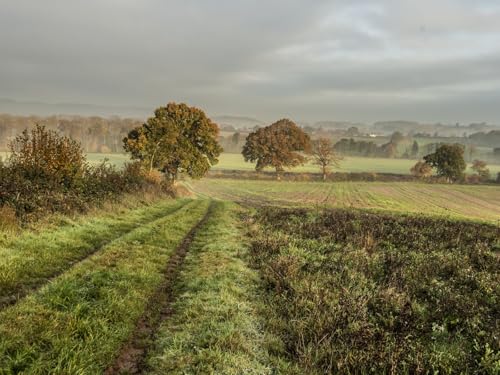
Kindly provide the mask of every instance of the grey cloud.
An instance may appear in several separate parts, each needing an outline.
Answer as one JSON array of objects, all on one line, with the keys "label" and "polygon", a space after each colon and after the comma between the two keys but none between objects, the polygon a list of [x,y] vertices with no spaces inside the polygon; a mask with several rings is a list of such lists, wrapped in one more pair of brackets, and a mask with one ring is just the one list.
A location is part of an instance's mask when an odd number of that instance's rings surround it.
[{"label": "grey cloud", "polygon": [[333,0],[206,1],[200,0],[90,0],[85,2],[61,0],[3,0],[0,15],[0,97],[53,102],[75,102],[108,105],[127,105],[151,108],[171,100],[185,101],[204,107],[211,114],[242,114],[271,119],[287,115],[300,119],[338,118],[369,121],[384,118],[430,119],[455,122],[458,113],[463,121],[500,121],[499,109],[492,100],[500,90],[500,37],[499,8],[494,0],[472,2],[463,0],[421,1],[400,0],[362,1]]}]

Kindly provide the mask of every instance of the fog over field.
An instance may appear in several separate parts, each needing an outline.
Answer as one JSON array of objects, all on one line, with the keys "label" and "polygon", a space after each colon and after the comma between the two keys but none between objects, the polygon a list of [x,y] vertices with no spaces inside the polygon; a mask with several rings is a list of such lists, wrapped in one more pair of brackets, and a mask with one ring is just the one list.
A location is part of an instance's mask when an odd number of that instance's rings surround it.
[{"label": "fog over field", "polygon": [[396,119],[450,123],[485,122],[500,124],[498,105],[500,101],[500,5],[493,0],[393,1],[300,0],[246,1],[141,1],[91,0],[83,2],[52,0],[47,2],[3,0],[0,15],[0,99],[0,111],[27,114],[73,113],[146,117],[154,107],[172,100],[183,101],[204,108],[211,115],[234,114],[256,117],[266,122],[282,117],[290,117],[297,121],[315,121],[329,119],[356,121],[370,121]]}]

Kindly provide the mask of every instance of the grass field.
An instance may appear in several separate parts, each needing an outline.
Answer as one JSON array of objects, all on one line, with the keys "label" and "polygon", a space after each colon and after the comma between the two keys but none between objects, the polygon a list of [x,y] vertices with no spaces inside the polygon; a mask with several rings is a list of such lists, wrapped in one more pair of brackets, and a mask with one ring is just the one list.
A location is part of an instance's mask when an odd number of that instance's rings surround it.
[{"label": "grass field", "polygon": [[[347,172],[364,172],[385,173],[406,174],[410,174],[410,169],[416,162],[415,160],[399,159],[375,158],[351,157],[345,157],[340,164],[340,168],[336,168],[332,171]],[[220,158],[219,164],[213,167],[214,170],[254,170],[255,164],[245,162],[241,154],[235,154],[223,153]],[[295,172],[319,172],[319,167],[309,163],[309,164],[291,169]],[[500,170],[500,165],[489,165],[490,172],[494,177]],[[469,164],[467,173],[473,174]],[[269,168],[265,170],[273,170]]]},{"label": "grass field", "polygon": [[500,188],[496,186],[476,186],[412,183],[356,182],[338,182],[334,183],[269,181],[222,179],[204,179],[191,182],[191,188],[196,192],[203,195],[247,203],[311,206],[346,207],[374,209],[410,213],[437,215],[458,218],[465,218],[495,222],[500,219]]},{"label": "grass field", "polygon": [[[339,168],[334,168],[333,172],[365,172],[382,173],[409,174],[410,168],[415,164],[416,160],[376,158],[350,157],[346,157],[341,162]],[[255,164],[244,162],[242,155],[240,154],[223,153],[219,159],[219,163],[213,167],[213,170],[237,170],[250,171],[255,169]],[[91,164],[97,164],[107,158],[110,163],[120,168],[129,160],[129,155],[116,153],[112,154],[88,153],[87,158]],[[291,171],[299,173],[308,172],[319,172],[319,168],[309,162],[308,164],[291,169]],[[491,174],[494,178],[500,171],[500,165],[488,165]],[[469,164],[466,173],[473,174]],[[0,157],[6,158],[7,153],[0,153]],[[273,170],[268,168],[265,170]]]}]

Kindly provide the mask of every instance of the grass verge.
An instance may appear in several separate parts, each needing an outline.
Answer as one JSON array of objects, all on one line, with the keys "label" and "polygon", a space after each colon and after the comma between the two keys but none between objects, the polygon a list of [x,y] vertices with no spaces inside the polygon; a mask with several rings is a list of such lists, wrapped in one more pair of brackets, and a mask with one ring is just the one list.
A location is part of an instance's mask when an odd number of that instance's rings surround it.
[{"label": "grass verge", "polygon": [[187,201],[178,201],[169,199],[135,209],[127,210],[118,210],[113,216],[107,215],[102,217],[98,216],[84,222],[68,223],[57,228],[39,233],[33,232],[27,232],[14,239],[5,242],[0,248],[0,308],[14,303],[30,291],[43,284],[56,275],[68,269],[75,263],[96,252],[107,244],[122,237],[136,228],[169,214],[183,206]]},{"label": "grass verge", "polygon": [[123,238],[114,242],[15,305],[0,312],[0,374],[102,374],[118,352],[122,344],[130,335],[149,300],[163,279],[163,270],[170,256],[185,235],[200,219],[207,210],[208,202],[199,200],[189,203],[173,214],[136,229]]}]

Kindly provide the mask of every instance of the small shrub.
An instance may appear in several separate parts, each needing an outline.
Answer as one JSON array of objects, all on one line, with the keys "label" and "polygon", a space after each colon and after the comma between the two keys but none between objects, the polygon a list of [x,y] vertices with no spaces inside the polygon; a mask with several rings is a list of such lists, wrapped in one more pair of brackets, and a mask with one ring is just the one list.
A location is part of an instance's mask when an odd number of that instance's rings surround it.
[{"label": "small shrub", "polygon": [[427,178],[431,176],[432,174],[432,166],[427,163],[423,161],[418,161],[410,170],[411,174],[416,177],[419,178]]},{"label": "small shrub", "polygon": [[15,169],[27,179],[39,185],[43,185],[51,189],[70,189],[80,184],[87,167],[86,159],[82,149],[79,143],[67,137],[61,136],[54,131],[47,130],[44,126],[37,125],[31,132],[25,131],[15,139],[10,145],[10,155],[8,161],[10,166]]}]

